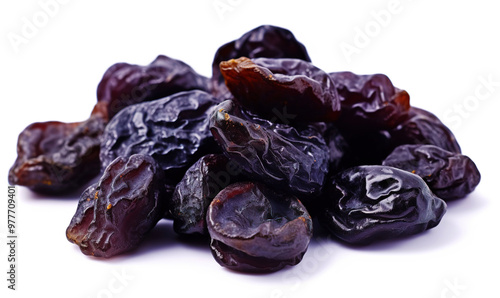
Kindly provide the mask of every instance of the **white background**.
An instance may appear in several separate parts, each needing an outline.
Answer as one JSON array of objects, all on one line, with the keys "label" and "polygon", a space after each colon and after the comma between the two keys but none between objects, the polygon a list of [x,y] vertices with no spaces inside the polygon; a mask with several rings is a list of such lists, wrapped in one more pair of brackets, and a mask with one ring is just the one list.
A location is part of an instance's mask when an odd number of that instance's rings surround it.
[{"label": "white background", "polygon": [[[3,106],[1,121],[3,190],[7,190],[7,173],[16,156],[17,134],[31,122],[52,120],[79,121],[87,118],[96,100],[96,87],[104,71],[115,62],[147,64],[160,54],[183,60],[203,75],[210,76],[213,56],[219,46],[262,24],[272,24],[290,29],[307,48],[314,64],[328,72],[346,70],[362,73],[382,72],[388,75],[395,85],[409,91],[412,105],[431,110],[452,128],[465,153],[475,161],[482,174],[482,180],[475,192],[465,199],[450,203],[447,213],[438,227],[415,237],[361,248],[351,248],[328,239],[314,239],[302,262],[296,266],[270,275],[253,275],[230,272],[217,265],[205,244],[181,241],[172,230],[170,222],[162,221],[137,251],[108,260],[90,259],[65,239],[65,230],[76,208],[78,193],[59,198],[46,198],[19,186],[18,215],[18,289],[16,293],[6,289],[7,247],[3,239],[0,248],[0,296],[17,297],[146,297],[150,296],[261,297],[499,297],[498,270],[500,266],[499,247],[498,148],[500,76],[499,7],[494,7],[494,1],[412,1],[408,0],[334,1],[300,1],[211,0],[201,1],[62,1],[45,13],[42,3],[51,1],[2,1],[0,5],[0,91]],[[6,231],[6,203],[0,203],[0,231],[4,239]],[[36,27],[30,31],[25,28],[28,21]]]}]

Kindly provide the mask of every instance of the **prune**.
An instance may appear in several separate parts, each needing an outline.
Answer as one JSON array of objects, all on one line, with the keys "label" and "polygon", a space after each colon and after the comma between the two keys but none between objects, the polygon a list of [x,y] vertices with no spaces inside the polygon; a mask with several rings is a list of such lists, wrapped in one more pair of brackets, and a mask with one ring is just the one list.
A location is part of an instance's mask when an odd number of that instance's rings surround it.
[{"label": "prune", "polygon": [[10,170],[8,179],[10,184],[14,184],[26,186],[36,192],[51,194],[61,194],[82,186],[92,178],[98,175],[100,167],[99,158],[99,148],[106,121],[98,115],[93,115],[88,120],[81,122],[67,123],[54,121],[34,123],[25,128],[19,136],[17,147],[17,158]]},{"label": "prune", "polygon": [[348,143],[335,125],[329,122],[323,135],[327,144],[329,148],[329,172],[335,172],[345,167],[349,164],[352,157],[351,154],[351,150]]},{"label": "prune", "polygon": [[152,156],[166,173],[166,184],[170,192],[181,179],[187,169],[203,155],[220,152],[209,130],[209,117],[217,103],[217,99],[202,91],[185,91],[157,100],[133,105],[125,108],[112,118],[105,130],[102,141],[100,157],[102,168],[106,167],[109,163],[119,156],[126,157],[137,153]]},{"label": "prune", "polygon": [[212,79],[211,79],[213,94],[222,99],[227,99],[231,96],[224,83],[224,79],[221,74],[219,66],[220,62],[241,57],[256,58],[262,57],[273,58],[295,58],[310,62],[311,60],[304,45],[298,41],[290,31],[286,29],[269,25],[264,25],[255,28],[246,33],[238,39],[227,43],[220,47],[215,54],[212,66]]},{"label": "prune", "polygon": [[407,92],[394,87],[388,76],[382,74],[364,75],[358,75],[351,72],[336,72],[329,74],[334,83],[341,101],[341,113],[337,123],[349,130],[372,130],[389,129],[395,127],[399,122],[407,113],[410,107],[409,96]]},{"label": "prune", "polygon": [[316,195],[320,192],[326,175],[328,171],[329,150],[323,138],[313,126],[298,128],[283,124],[276,124],[269,121],[246,115],[233,101],[228,100],[219,104],[213,112],[210,121],[210,130],[227,156],[242,168],[242,172],[253,179],[277,187],[281,187],[303,198]]},{"label": "prune", "polygon": [[336,119],[340,109],[340,101],[333,82],[327,73],[308,62],[298,59],[282,58],[284,59],[263,58],[249,59],[245,57],[220,62],[220,69],[228,88],[234,96],[234,100],[248,110],[262,117],[269,119],[284,120],[277,116],[284,113],[291,115],[283,123],[288,124],[292,121],[310,121],[314,122],[327,121],[332,121]]},{"label": "prune", "polygon": [[394,128],[389,131],[392,139],[393,147],[392,149],[400,145],[409,144],[428,144],[437,146],[451,152],[461,153],[460,147],[455,137],[449,128],[444,125],[435,115],[425,110],[419,108],[411,107],[407,116]]},{"label": "prune", "polygon": [[160,220],[166,209],[165,189],[163,185],[163,172],[158,168],[156,163],[151,157],[143,155],[133,155],[126,159],[119,157],[107,167],[99,181],[85,190],[79,201],[77,210],[66,231],[67,239],[80,247],[83,254],[107,258],[124,253],[137,247],[146,235],[156,224]]},{"label": "prune", "polygon": [[97,88],[97,95],[98,101],[107,103],[107,110],[110,119],[123,108],[130,105],[161,98],[183,91],[194,90],[198,90],[209,91],[209,79],[197,73],[189,66],[183,62],[160,54],[150,65],[143,66],[125,63],[118,63],[111,66],[105,73]]},{"label": "prune", "polygon": [[465,196],[473,191],[480,181],[480,174],[474,162],[468,157],[461,154],[448,151],[433,145],[403,145],[398,147],[383,161],[383,165],[394,167],[411,172],[423,178],[433,193],[444,200],[450,200],[460,198]]},{"label": "prune", "polygon": [[348,243],[359,245],[365,245],[380,240],[416,234],[436,226],[440,221],[446,210],[446,203],[434,195],[424,181],[418,176],[402,170],[386,166],[360,166],[347,169],[333,176],[326,184],[324,197],[322,201],[322,210],[318,215],[319,221],[331,234]]},{"label": "prune", "polygon": [[295,197],[273,191],[263,185],[250,182],[239,182],[231,185],[222,190],[214,199],[210,205],[207,214],[207,224],[211,239],[211,248],[215,259],[220,265],[237,271],[254,272],[270,272],[279,270],[288,265],[295,265],[299,263],[307,249],[310,240],[312,236],[312,220],[304,206]]},{"label": "prune", "polygon": [[185,175],[175,188],[171,200],[169,209],[174,220],[174,231],[180,234],[199,234],[208,235],[205,221],[207,208],[213,199],[222,189],[231,184],[244,179],[241,174],[241,168],[235,163],[228,160],[223,154],[209,154],[201,158],[187,170]]}]

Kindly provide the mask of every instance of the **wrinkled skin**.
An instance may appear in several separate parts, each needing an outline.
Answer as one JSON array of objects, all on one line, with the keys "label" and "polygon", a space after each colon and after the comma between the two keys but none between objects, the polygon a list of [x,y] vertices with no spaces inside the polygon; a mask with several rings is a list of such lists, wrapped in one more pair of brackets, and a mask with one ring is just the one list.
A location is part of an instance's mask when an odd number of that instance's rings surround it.
[{"label": "wrinkled skin", "polygon": [[231,184],[244,179],[241,173],[241,168],[222,154],[209,154],[201,158],[187,170],[183,178],[176,186],[172,196],[169,209],[174,222],[174,230],[180,234],[199,234],[208,235],[205,219],[207,210],[209,205],[213,199],[222,189]]},{"label": "wrinkled skin", "polygon": [[119,157],[107,167],[99,181],[85,190],[79,201],[77,210],[66,231],[67,239],[80,247],[83,254],[106,258],[118,255],[138,247],[146,235],[162,217],[166,210],[166,201],[163,183],[163,172],[151,157],[143,155],[132,155],[127,159]]},{"label": "wrinkled skin", "polygon": [[[289,124],[293,121],[307,121],[311,122],[332,121],[336,119],[340,110],[340,101],[333,82],[327,73],[308,62],[298,59],[285,58],[281,59],[263,58],[249,59],[245,57],[220,62],[220,69],[228,88],[234,96],[234,100],[244,108],[261,117]],[[289,115],[288,119],[281,119],[280,115]]]},{"label": "wrinkled skin", "polygon": [[221,62],[242,57],[255,58],[263,57],[272,58],[295,58],[310,62],[311,60],[304,45],[299,42],[289,30],[274,26],[264,25],[252,29],[236,40],[226,43],[217,50],[212,65],[212,71],[211,88],[214,95],[221,99],[227,99],[231,98],[231,94],[227,89],[220,71],[219,65]]},{"label": "wrinkled skin", "polygon": [[392,138],[393,148],[405,144],[427,144],[436,146],[455,153],[461,153],[460,147],[454,135],[449,128],[444,125],[435,115],[426,110],[414,107],[411,107],[408,114],[396,127],[389,131]]},{"label": "wrinkled skin", "polygon": [[280,187],[297,195],[301,198],[314,196],[320,193],[325,177],[328,172],[329,158],[329,150],[323,138],[313,126],[297,128],[282,124],[274,124],[269,121],[247,116],[231,99],[219,104],[211,115],[210,122],[210,128],[215,138],[227,156],[242,168],[242,172],[251,178],[274,187]]},{"label": "wrinkled skin", "polygon": [[474,162],[468,157],[461,154],[448,151],[433,145],[403,145],[398,147],[383,161],[383,165],[395,167],[407,171],[411,172],[423,178],[434,194],[444,200],[451,200],[464,197],[473,191],[479,183],[481,176]]},{"label": "wrinkled skin", "polygon": [[387,76],[382,74],[362,75],[358,75],[351,72],[336,72],[329,74],[334,83],[340,98],[341,104],[341,114],[337,124],[348,130],[362,130],[360,131],[388,129],[395,127],[408,112],[410,107],[409,97],[408,93],[395,87]]},{"label": "wrinkled skin", "polygon": [[424,181],[418,176],[402,170],[385,166],[359,166],[342,171],[330,179],[325,187],[325,193],[322,203],[322,212],[318,215],[320,222],[331,234],[348,243],[358,245],[365,245],[381,240],[401,237],[419,233],[437,226],[446,210],[446,203],[432,193]]},{"label": "wrinkled skin", "polygon": [[188,168],[202,156],[211,153],[221,152],[211,135],[208,124],[209,117],[217,103],[216,99],[207,93],[200,91],[186,91],[164,98],[127,107],[114,117],[107,126],[102,139],[100,157],[102,168],[106,167],[111,161],[120,156],[125,157],[138,153],[152,156],[166,173],[166,184],[170,192],[181,179]]},{"label": "wrinkled skin", "polygon": [[100,169],[99,154],[101,137],[107,121],[98,115],[94,115],[84,122],[66,123],[54,121],[37,123],[33,123],[24,129],[19,136],[17,147],[17,158],[10,170],[8,179],[11,185],[20,185],[25,186],[36,192],[48,194],[62,194],[83,186],[87,182],[98,174]]},{"label": "wrinkled skin", "polygon": [[307,248],[312,235],[312,220],[306,209],[295,197],[273,191],[263,185],[250,182],[233,183],[221,191],[211,203],[207,212],[207,222],[208,230],[212,239],[211,246],[214,258],[220,265],[236,271],[253,272],[270,272],[279,270],[288,265],[295,265],[300,262]]},{"label": "wrinkled skin", "polygon": [[104,102],[109,118],[111,118],[122,109],[127,106],[134,104],[161,98],[183,91],[194,90],[198,90],[209,91],[209,79],[197,73],[188,65],[181,61],[167,57],[160,54],[155,60],[148,65],[143,66],[125,63],[117,63],[111,66],[104,74],[97,88],[97,97],[99,102]]}]

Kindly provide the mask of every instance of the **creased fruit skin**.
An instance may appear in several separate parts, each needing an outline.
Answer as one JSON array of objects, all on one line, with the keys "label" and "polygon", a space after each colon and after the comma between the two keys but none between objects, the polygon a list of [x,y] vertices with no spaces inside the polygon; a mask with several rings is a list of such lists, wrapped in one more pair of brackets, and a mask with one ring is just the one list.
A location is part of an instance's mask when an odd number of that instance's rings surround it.
[{"label": "creased fruit skin", "polygon": [[174,222],[174,231],[180,234],[199,234],[208,235],[205,219],[207,210],[209,205],[214,198],[222,189],[231,184],[244,179],[241,173],[241,169],[236,163],[229,161],[227,157],[221,154],[209,154],[201,158],[187,170],[183,178],[176,186],[171,199],[169,208]]},{"label": "creased fruit skin", "polygon": [[302,198],[315,196],[320,193],[328,170],[329,154],[329,149],[320,133],[312,126],[297,128],[283,124],[276,124],[269,121],[248,116],[230,99],[219,104],[213,112],[210,119],[210,130],[229,159],[241,166],[243,173],[251,178],[276,187],[280,187],[297,195]]},{"label": "creased fruit skin", "polygon": [[299,59],[310,62],[311,60],[304,45],[298,41],[290,31],[284,28],[268,25],[264,25],[252,29],[236,40],[227,43],[221,46],[214,55],[214,59],[212,65],[212,69],[211,88],[214,95],[221,99],[227,99],[231,98],[231,94],[226,87],[223,76],[221,74],[219,66],[220,62],[242,57],[255,58],[263,57],[272,58],[292,58]]},{"label": "creased fruit skin", "polygon": [[[333,82],[327,73],[308,62],[298,59],[284,58],[280,59],[268,58],[259,58],[251,59],[243,57],[220,62],[220,69],[228,88],[234,96],[234,100],[244,108],[266,119],[273,119],[288,124],[295,121],[306,121],[313,122],[332,121],[336,119],[340,110],[340,100]],[[280,115],[291,115],[286,119],[281,119]]]},{"label": "creased fruit skin", "polygon": [[207,225],[212,241],[211,246],[214,257],[220,265],[237,271],[256,272],[270,272],[278,270],[288,265],[294,265],[300,262],[307,248],[312,235],[312,220],[304,206],[294,197],[283,193],[279,194],[261,184],[250,182],[241,182],[232,184],[221,191],[211,203],[207,212]]},{"label": "creased fruit skin", "polygon": [[161,168],[165,171],[167,187],[172,191],[175,186],[181,179],[188,168],[202,156],[211,153],[221,152],[212,136],[208,125],[209,117],[217,103],[216,99],[209,94],[202,91],[185,91],[164,98],[127,107],[118,113],[108,124],[103,136],[100,158],[102,168],[105,168],[108,164],[119,156],[126,157],[136,153],[152,156],[158,163]]},{"label": "creased fruit skin", "polygon": [[434,194],[444,200],[451,200],[461,198],[472,192],[479,183],[481,178],[480,173],[473,161],[467,156],[461,154],[448,151],[433,145],[403,145],[398,147],[383,161],[383,165],[395,167],[407,171],[411,172],[423,178]]},{"label": "creased fruit skin", "polygon": [[364,245],[381,240],[395,238],[419,233],[437,226],[446,210],[446,203],[432,193],[424,181],[418,176],[402,170],[386,166],[360,166],[347,169],[333,176],[327,183],[323,200],[322,209],[318,216],[320,222],[331,234],[348,243],[359,245]]},{"label": "creased fruit skin", "polygon": [[17,147],[17,158],[10,170],[8,179],[10,184],[25,186],[36,192],[47,194],[60,194],[68,192],[80,187],[98,174],[100,169],[99,156],[101,137],[107,121],[99,115],[94,115],[84,122],[67,123],[55,121],[34,123],[25,128],[19,135]]},{"label": "creased fruit skin", "polygon": [[394,128],[389,131],[392,139],[393,149],[399,145],[408,144],[425,144],[434,145],[449,151],[457,153],[461,153],[461,149],[454,135],[448,127],[441,122],[439,118],[430,112],[420,108],[415,107],[411,107],[406,117]]},{"label": "creased fruit skin", "polygon": [[148,65],[144,66],[125,63],[117,63],[108,68],[100,82],[97,89],[97,97],[99,102],[106,103],[106,108],[110,119],[123,108],[130,105],[161,98],[183,91],[194,90],[198,90],[209,91],[209,79],[199,74],[184,62],[160,54],[155,60]]},{"label": "creased fruit skin", "polygon": [[162,217],[166,210],[165,188],[163,184],[163,172],[151,157],[143,155],[132,155],[127,159],[119,157],[107,167],[99,181],[86,189],[80,198],[77,209],[66,232],[67,239],[80,247],[83,254],[106,258],[124,253],[137,247],[146,235]]},{"label": "creased fruit skin", "polygon": [[410,108],[410,99],[407,92],[394,87],[390,79],[384,74],[359,75],[351,72],[335,72],[329,74],[339,95],[341,103],[341,114],[336,124],[351,130],[372,130],[389,129],[394,127],[399,123],[400,119],[406,115]]}]

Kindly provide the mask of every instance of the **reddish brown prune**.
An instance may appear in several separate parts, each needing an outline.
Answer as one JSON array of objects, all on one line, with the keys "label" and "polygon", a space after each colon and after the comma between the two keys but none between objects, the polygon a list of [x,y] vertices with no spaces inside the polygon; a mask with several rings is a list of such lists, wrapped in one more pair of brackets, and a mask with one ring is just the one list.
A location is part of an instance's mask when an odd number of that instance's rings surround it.
[{"label": "reddish brown prune", "polygon": [[133,154],[142,154],[152,156],[165,172],[167,186],[171,193],[175,186],[181,179],[188,168],[202,156],[211,153],[218,153],[220,150],[214,140],[209,129],[209,117],[218,101],[211,95],[202,91],[195,90],[182,92],[160,99],[129,106],[120,111],[109,123],[106,128],[102,139],[100,157],[102,168],[106,167],[110,162],[120,156],[127,157]]},{"label": "reddish brown prune", "polygon": [[[333,82],[327,73],[308,62],[298,59],[282,58],[284,59],[263,58],[249,59],[245,57],[220,62],[220,68],[228,88],[234,96],[234,100],[244,108],[261,117],[268,119],[274,119],[283,123],[288,124],[293,121],[308,121],[312,122],[331,121],[336,119],[340,109],[340,101]],[[282,115],[290,115],[282,120]]]},{"label": "reddish brown prune", "polygon": [[82,186],[98,174],[100,169],[99,156],[100,144],[106,121],[98,115],[94,115],[84,122],[67,123],[52,121],[48,122],[34,123],[25,128],[19,136],[17,147],[17,158],[9,173],[9,184],[25,186],[37,192],[51,194],[59,194],[71,191]]},{"label": "reddish brown prune", "polygon": [[253,179],[291,192],[299,196],[303,199],[313,197],[321,192],[324,180],[328,172],[329,158],[329,149],[320,133],[313,126],[295,127],[283,124],[277,124],[266,120],[248,116],[238,105],[230,99],[219,104],[213,112],[210,118],[210,128],[213,135],[227,156],[242,168],[242,172]]},{"label": "reddish brown prune", "polygon": [[446,210],[446,203],[434,195],[424,181],[418,176],[402,170],[386,166],[360,166],[347,169],[333,176],[326,184],[324,196],[318,216],[320,222],[331,234],[348,243],[359,245],[364,245],[381,240],[400,237],[419,233],[436,226],[440,221]]},{"label": "reddish brown prune", "polygon": [[222,189],[231,184],[244,179],[241,174],[241,168],[222,154],[209,154],[201,158],[188,169],[180,182],[176,186],[170,201],[170,212],[174,222],[174,231],[180,234],[199,234],[208,235],[205,221],[207,208],[213,199]]},{"label": "reddish brown prune", "polygon": [[215,54],[212,66],[212,77],[211,82],[213,94],[222,99],[228,99],[232,96],[227,89],[219,67],[220,62],[241,57],[256,58],[262,57],[273,58],[295,58],[310,62],[311,61],[304,45],[299,42],[289,30],[271,25],[264,25],[255,28],[246,33],[238,39],[227,43],[220,47]]},{"label": "reddish brown prune", "polygon": [[415,174],[422,177],[434,194],[444,200],[451,200],[464,197],[473,191],[480,181],[481,176],[474,162],[468,157],[461,154],[448,151],[433,145],[403,145],[398,147],[383,161],[383,165],[395,167]]},{"label": "reddish brown prune", "polygon": [[118,63],[111,66],[105,73],[97,88],[97,97],[99,102],[105,102],[107,106],[106,108],[110,119],[124,107],[134,104],[161,98],[183,91],[194,90],[199,90],[208,91],[209,87],[209,79],[195,72],[190,66],[179,60],[173,59],[163,55],[159,55],[155,60],[148,65],[144,66],[125,63]]},{"label": "reddish brown prune", "polygon": [[270,272],[279,270],[288,265],[295,265],[299,263],[307,249],[310,240],[312,236],[312,220],[306,209],[299,200],[292,196],[282,193],[278,193],[260,184],[249,182],[239,182],[231,185],[222,190],[211,203],[207,212],[207,224],[211,239],[211,248],[215,259],[220,265],[236,271],[255,272]]},{"label": "reddish brown prune", "polygon": [[163,184],[163,172],[151,157],[143,155],[133,155],[126,159],[119,157],[107,167],[99,181],[85,190],[79,201],[77,209],[66,231],[66,236],[69,241],[78,245],[84,254],[99,257],[107,258],[124,253],[137,247],[147,234],[162,217],[166,209],[165,188]]},{"label": "reddish brown prune", "polygon": [[382,74],[364,75],[358,75],[351,72],[337,72],[329,74],[334,83],[340,98],[341,106],[341,114],[336,124],[348,130],[369,131],[385,129],[389,129],[395,127],[408,112],[410,105],[409,97],[408,93],[395,87],[387,76]]},{"label": "reddish brown prune", "polygon": [[460,147],[454,135],[449,128],[444,125],[435,115],[428,111],[415,107],[411,107],[407,116],[394,128],[389,131],[392,139],[393,149],[399,145],[410,144],[427,144],[436,146],[455,153],[461,153]]}]

